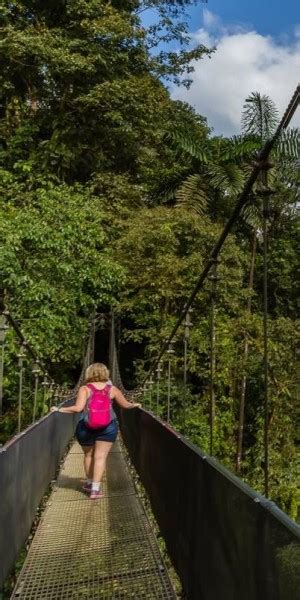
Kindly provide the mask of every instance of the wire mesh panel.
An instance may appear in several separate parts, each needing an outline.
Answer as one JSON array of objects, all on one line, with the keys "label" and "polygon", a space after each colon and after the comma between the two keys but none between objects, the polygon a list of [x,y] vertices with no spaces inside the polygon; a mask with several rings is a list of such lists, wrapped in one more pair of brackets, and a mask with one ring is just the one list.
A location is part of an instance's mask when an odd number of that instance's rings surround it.
[{"label": "wire mesh panel", "polygon": [[300,600],[300,528],[272,503],[251,489],[215,460],[205,455],[169,427],[145,411],[121,411],[120,420],[122,435],[132,460],[149,495],[153,511],[167,546],[169,554],[181,580],[188,600]]},{"label": "wire mesh panel", "polygon": [[141,504],[137,497],[125,462],[117,441],[108,459],[107,470],[103,488],[106,496],[92,502],[82,490],[83,469],[82,464],[82,452],[76,443],[67,457],[33,541],[27,558],[13,594],[12,599],[65,599],[144,598],[163,599],[176,598],[163,563],[155,538]]},{"label": "wire mesh panel", "polygon": [[[56,501],[79,500],[85,499],[82,493],[82,479],[84,478],[83,455],[81,450],[81,453],[70,453],[66,459],[61,471],[54,489]],[[117,449],[114,446],[108,458],[107,465],[108,469],[104,476],[103,483],[103,489],[105,494],[114,495],[122,495],[134,493],[134,488],[131,480],[128,475],[123,457]]]},{"label": "wire mesh panel", "polygon": [[63,418],[54,413],[45,417],[17,436],[0,449],[0,586],[5,580],[29,534],[39,504],[50,482],[54,476],[67,445],[73,435],[75,426],[75,418],[69,415]]}]

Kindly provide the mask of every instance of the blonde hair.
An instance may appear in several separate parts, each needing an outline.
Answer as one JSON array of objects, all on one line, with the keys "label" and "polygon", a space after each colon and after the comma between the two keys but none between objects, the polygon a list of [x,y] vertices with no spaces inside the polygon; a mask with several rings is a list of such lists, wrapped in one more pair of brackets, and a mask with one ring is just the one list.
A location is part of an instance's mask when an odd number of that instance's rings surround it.
[{"label": "blonde hair", "polygon": [[107,367],[102,363],[96,363],[92,364],[86,369],[85,374],[85,383],[100,382],[104,382],[108,381],[109,377],[109,371]]}]

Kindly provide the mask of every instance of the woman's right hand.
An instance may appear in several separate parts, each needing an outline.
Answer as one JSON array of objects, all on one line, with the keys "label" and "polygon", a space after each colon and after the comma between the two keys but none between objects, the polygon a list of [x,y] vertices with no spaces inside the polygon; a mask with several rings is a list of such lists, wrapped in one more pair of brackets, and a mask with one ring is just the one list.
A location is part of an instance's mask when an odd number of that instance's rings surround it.
[{"label": "woman's right hand", "polygon": [[132,407],[135,408],[141,408],[142,406],[142,404],[140,403],[132,403]]}]

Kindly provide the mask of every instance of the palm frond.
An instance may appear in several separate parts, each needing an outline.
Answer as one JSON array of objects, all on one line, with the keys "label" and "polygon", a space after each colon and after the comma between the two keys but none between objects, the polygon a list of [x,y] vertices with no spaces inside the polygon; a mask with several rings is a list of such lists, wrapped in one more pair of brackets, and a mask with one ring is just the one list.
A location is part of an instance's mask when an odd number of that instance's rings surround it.
[{"label": "palm frond", "polygon": [[247,135],[251,135],[258,136],[262,142],[263,142],[271,137],[275,130],[279,120],[278,111],[275,104],[271,98],[266,95],[262,95],[258,92],[252,92],[247,98],[244,105],[244,109],[242,115],[242,131]]},{"label": "palm frond", "polygon": [[278,158],[288,158],[300,161],[300,132],[299,128],[289,128],[282,131],[276,148],[275,153]]},{"label": "palm frond", "polygon": [[261,147],[261,141],[257,136],[249,135],[236,135],[229,138],[215,137],[210,140],[210,143],[212,151],[212,158],[214,162],[239,161],[250,160],[253,156]]},{"label": "palm frond", "polygon": [[178,188],[188,176],[192,172],[188,168],[181,171],[167,175],[160,181],[158,183],[151,193],[151,200],[160,204],[167,203],[175,201],[176,195],[176,191]]},{"label": "palm frond", "polygon": [[195,158],[201,162],[206,164],[209,160],[210,156],[210,150],[208,145],[204,143],[201,147],[198,142],[191,140],[189,136],[184,135],[181,131],[173,131],[169,133],[168,138],[175,146],[190,156],[190,157]]},{"label": "palm frond", "polygon": [[177,190],[176,194],[177,206],[190,210],[198,215],[203,216],[207,209],[208,201],[208,197],[204,189],[203,184],[203,179],[197,174],[193,174],[189,176]]},{"label": "palm frond", "polygon": [[243,160],[249,160],[259,150],[261,145],[260,141],[257,136],[240,136],[236,135],[229,138],[228,143],[228,149],[227,160],[231,160],[235,158]]},{"label": "palm frond", "polygon": [[248,226],[252,229],[259,232],[262,228],[262,214],[260,208],[254,203],[251,200],[243,209],[241,213],[241,217]]},{"label": "palm frond", "polygon": [[159,194],[155,195],[160,198],[159,199],[162,204],[165,204],[170,202],[176,198],[176,191],[178,187],[178,184],[174,184],[172,185],[166,186],[162,189],[160,189]]},{"label": "palm frond", "polygon": [[208,165],[207,169],[208,177],[208,183],[213,187],[218,189],[227,194],[235,194],[240,192],[243,186],[244,180],[244,174],[240,167],[236,163],[229,163],[212,164]]}]

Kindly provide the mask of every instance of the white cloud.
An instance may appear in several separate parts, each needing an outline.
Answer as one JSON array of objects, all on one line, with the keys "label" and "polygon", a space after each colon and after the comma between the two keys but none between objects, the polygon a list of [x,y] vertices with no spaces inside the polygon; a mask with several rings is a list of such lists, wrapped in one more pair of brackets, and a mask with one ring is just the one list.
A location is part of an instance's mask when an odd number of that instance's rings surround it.
[{"label": "white cloud", "polygon": [[296,38],[300,38],[300,24],[297,24],[294,29],[294,33]]},{"label": "white cloud", "polygon": [[210,11],[204,8],[203,13],[203,20],[204,28],[207,29],[211,29],[215,27],[220,27],[221,23],[220,18],[216,15]]},{"label": "white cloud", "polygon": [[[226,27],[221,23],[219,18],[206,10],[204,18],[204,27],[198,31],[194,35],[196,41],[210,47],[216,46],[217,50],[210,59],[206,57],[195,65],[195,72],[193,76],[193,83],[190,90],[182,89],[174,89],[172,93],[173,98],[186,101],[193,105],[197,111],[207,117],[209,125],[213,127],[216,134],[231,135],[240,131],[240,124],[241,114],[245,98],[252,92],[256,91],[269,96],[274,100],[281,114],[285,109],[293,92],[300,81],[300,26],[295,23],[295,38],[284,43],[279,43],[270,36],[264,36],[255,31],[238,28]],[[300,105],[291,125],[300,127]]]}]

